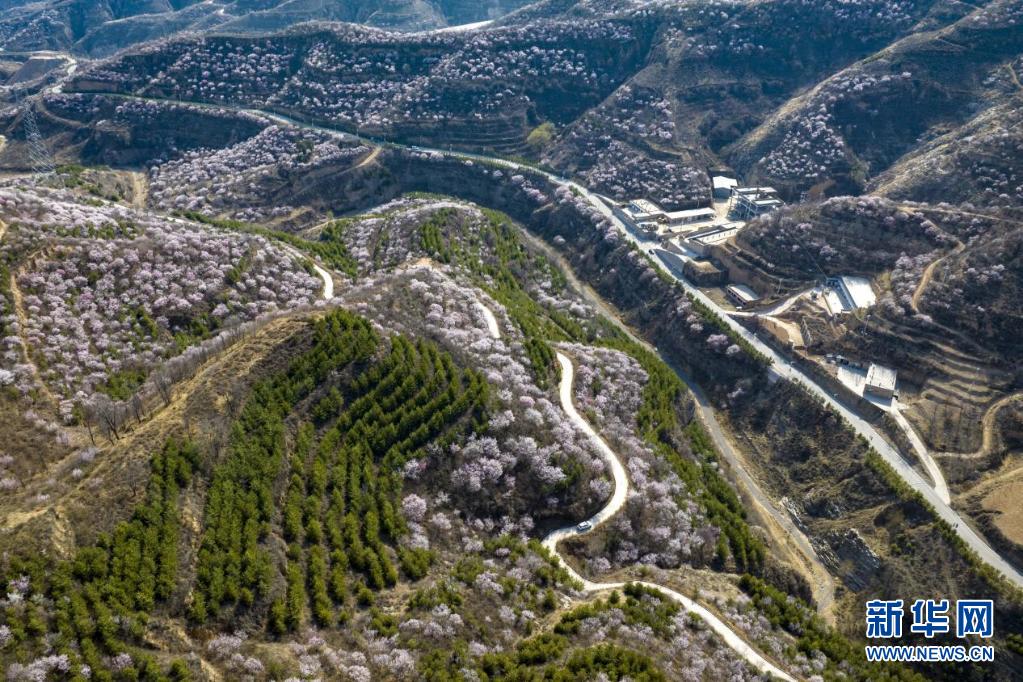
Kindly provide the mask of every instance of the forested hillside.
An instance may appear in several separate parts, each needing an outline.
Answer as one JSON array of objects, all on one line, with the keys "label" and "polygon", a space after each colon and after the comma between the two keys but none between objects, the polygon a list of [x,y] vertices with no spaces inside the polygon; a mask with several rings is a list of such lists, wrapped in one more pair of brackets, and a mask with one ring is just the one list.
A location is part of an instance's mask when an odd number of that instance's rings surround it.
[{"label": "forested hillside", "polygon": [[[24,2],[0,0],[0,553],[0,670],[9,682],[64,680],[758,680],[1015,680],[1023,664],[1022,325],[1022,0],[686,0],[487,0]],[[872,664],[865,657],[864,602],[925,597],[993,600],[992,638],[905,632],[903,645],[991,645],[993,663]],[[711,195],[723,175],[741,186],[772,185],[781,201],[751,209],[737,196]],[[639,198],[658,204],[638,218]]]}]

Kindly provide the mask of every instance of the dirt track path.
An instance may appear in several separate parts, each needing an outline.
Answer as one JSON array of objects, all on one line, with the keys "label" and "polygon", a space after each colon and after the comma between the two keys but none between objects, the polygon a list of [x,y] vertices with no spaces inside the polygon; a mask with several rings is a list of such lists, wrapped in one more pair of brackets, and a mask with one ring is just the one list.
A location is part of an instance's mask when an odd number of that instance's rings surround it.
[{"label": "dirt track path", "polygon": [[923,293],[930,282],[937,267],[948,258],[960,254],[965,248],[965,244],[959,243],[952,251],[936,259],[930,263],[924,271],[920,281],[915,290],[911,300],[911,308],[918,314],[920,314],[919,303]]},{"label": "dirt track path", "polygon": [[357,164],[354,168],[358,169],[368,165],[372,163],[377,159],[380,154],[382,148],[378,146],[375,146],[372,151]]},{"label": "dirt track path", "polygon": [[[556,352],[561,368],[561,381],[559,387],[559,394],[562,407],[573,423],[585,433],[600,453],[611,471],[615,486],[612,496],[605,506],[584,523],[554,530],[544,538],[543,543],[587,593],[622,589],[626,583],[595,583],[584,578],[571,568],[559,553],[557,547],[562,540],[592,532],[595,528],[611,519],[624,505],[628,497],[629,483],[625,469],[619,457],[595,430],[576,410],[572,400],[572,389],[574,378],[574,367],[572,361],[561,352]],[[794,678],[762,655],[741,636],[715,614],[687,596],[658,584],[640,581],[639,584],[664,594],[688,611],[697,615],[732,649],[753,667],[761,672],[786,681],[795,682]]]},{"label": "dirt track path", "polygon": [[130,176],[132,188],[132,206],[139,209],[145,208],[148,198],[148,184],[144,172],[131,172]]},{"label": "dirt track path", "polygon": [[963,459],[977,459],[985,457],[992,453],[995,443],[995,421],[999,410],[1016,400],[1023,400],[1023,391],[1003,397],[988,408],[982,419],[982,445],[977,451],[970,453],[945,452],[935,453],[936,456]]}]

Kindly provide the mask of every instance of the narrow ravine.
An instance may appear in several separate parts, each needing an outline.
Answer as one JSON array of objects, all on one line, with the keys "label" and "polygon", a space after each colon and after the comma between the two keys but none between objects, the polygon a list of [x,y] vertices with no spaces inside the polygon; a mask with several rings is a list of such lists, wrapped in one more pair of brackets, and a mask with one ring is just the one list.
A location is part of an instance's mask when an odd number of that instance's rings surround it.
[{"label": "narrow ravine", "polygon": [[[627,583],[595,583],[584,578],[571,568],[558,551],[558,543],[563,540],[588,533],[610,520],[623,506],[628,496],[629,482],[624,466],[618,456],[588,422],[579,415],[572,401],[572,389],[574,378],[574,367],[571,360],[559,351],[557,357],[561,367],[561,377],[559,392],[562,407],[574,424],[583,430],[600,453],[611,471],[614,482],[614,493],[606,505],[586,521],[579,524],[554,530],[543,539],[542,543],[573,578],[580,582],[585,592],[595,592],[622,589]],[[660,592],[679,604],[688,611],[698,616],[732,649],[754,668],[761,672],[783,680],[795,682],[793,677],[766,659],[743,638],[711,611],[681,593],[655,583],[636,581],[636,583]]]}]

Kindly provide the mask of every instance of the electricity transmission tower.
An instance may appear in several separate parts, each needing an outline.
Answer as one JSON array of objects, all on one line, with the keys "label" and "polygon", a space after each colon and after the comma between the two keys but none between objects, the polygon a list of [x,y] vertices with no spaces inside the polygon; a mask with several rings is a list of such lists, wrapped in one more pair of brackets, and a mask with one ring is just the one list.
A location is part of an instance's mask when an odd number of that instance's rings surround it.
[{"label": "electricity transmission tower", "polygon": [[56,173],[56,166],[53,156],[40,134],[32,103],[22,96],[20,89],[14,88],[15,107],[21,107],[23,111],[22,119],[28,148],[29,162],[33,173],[42,176],[52,175],[59,177]]}]

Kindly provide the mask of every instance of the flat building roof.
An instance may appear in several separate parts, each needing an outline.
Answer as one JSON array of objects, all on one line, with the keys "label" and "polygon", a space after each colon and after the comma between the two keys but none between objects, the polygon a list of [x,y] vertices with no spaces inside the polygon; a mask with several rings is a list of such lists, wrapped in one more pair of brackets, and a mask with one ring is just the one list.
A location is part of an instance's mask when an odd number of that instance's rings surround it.
[{"label": "flat building roof", "polygon": [[661,213],[662,209],[650,200],[644,199],[637,199],[629,202],[630,207],[636,210],[648,213]]},{"label": "flat building roof", "polygon": [[761,195],[766,195],[777,194],[777,191],[771,187],[736,187],[732,190],[739,195],[749,195],[754,194]]},{"label": "flat building roof", "polygon": [[866,378],[866,385],[870,387],[881,389],[889,391],[894,391],[897,379],[897,371],[894,369],[875,364],[871,364],[868,370]]},{"label": "flat building roof", "polygon": [[714,208],[708,207],[691,209],[666,213],[666,216],[670,219],[674,219],[701,216],[716,216],[716,212]]},{"label": "flat building roof", "polygon": [[760,296],[756,292],[746,285],[739,284],[728,285],[727,289],[730,293],[745,304],[752,303],[760,300]]},{"label": "flat building roof", "polygon": [[873,290],[869,279],[863,277],[851,276],[842,276],[838,278],[841,286],[855,309],[866,308],[876,304],[876,295]]},{"label": "flat building roof", "polygon": [[720,225],[717,225],[691,233],[687,238],[691,240],[709,240],[713,241],[716,237],[720,239],[722,235],[730,236],[730,234],[738,231],[742,226],[738,223],[732,222]]}]

